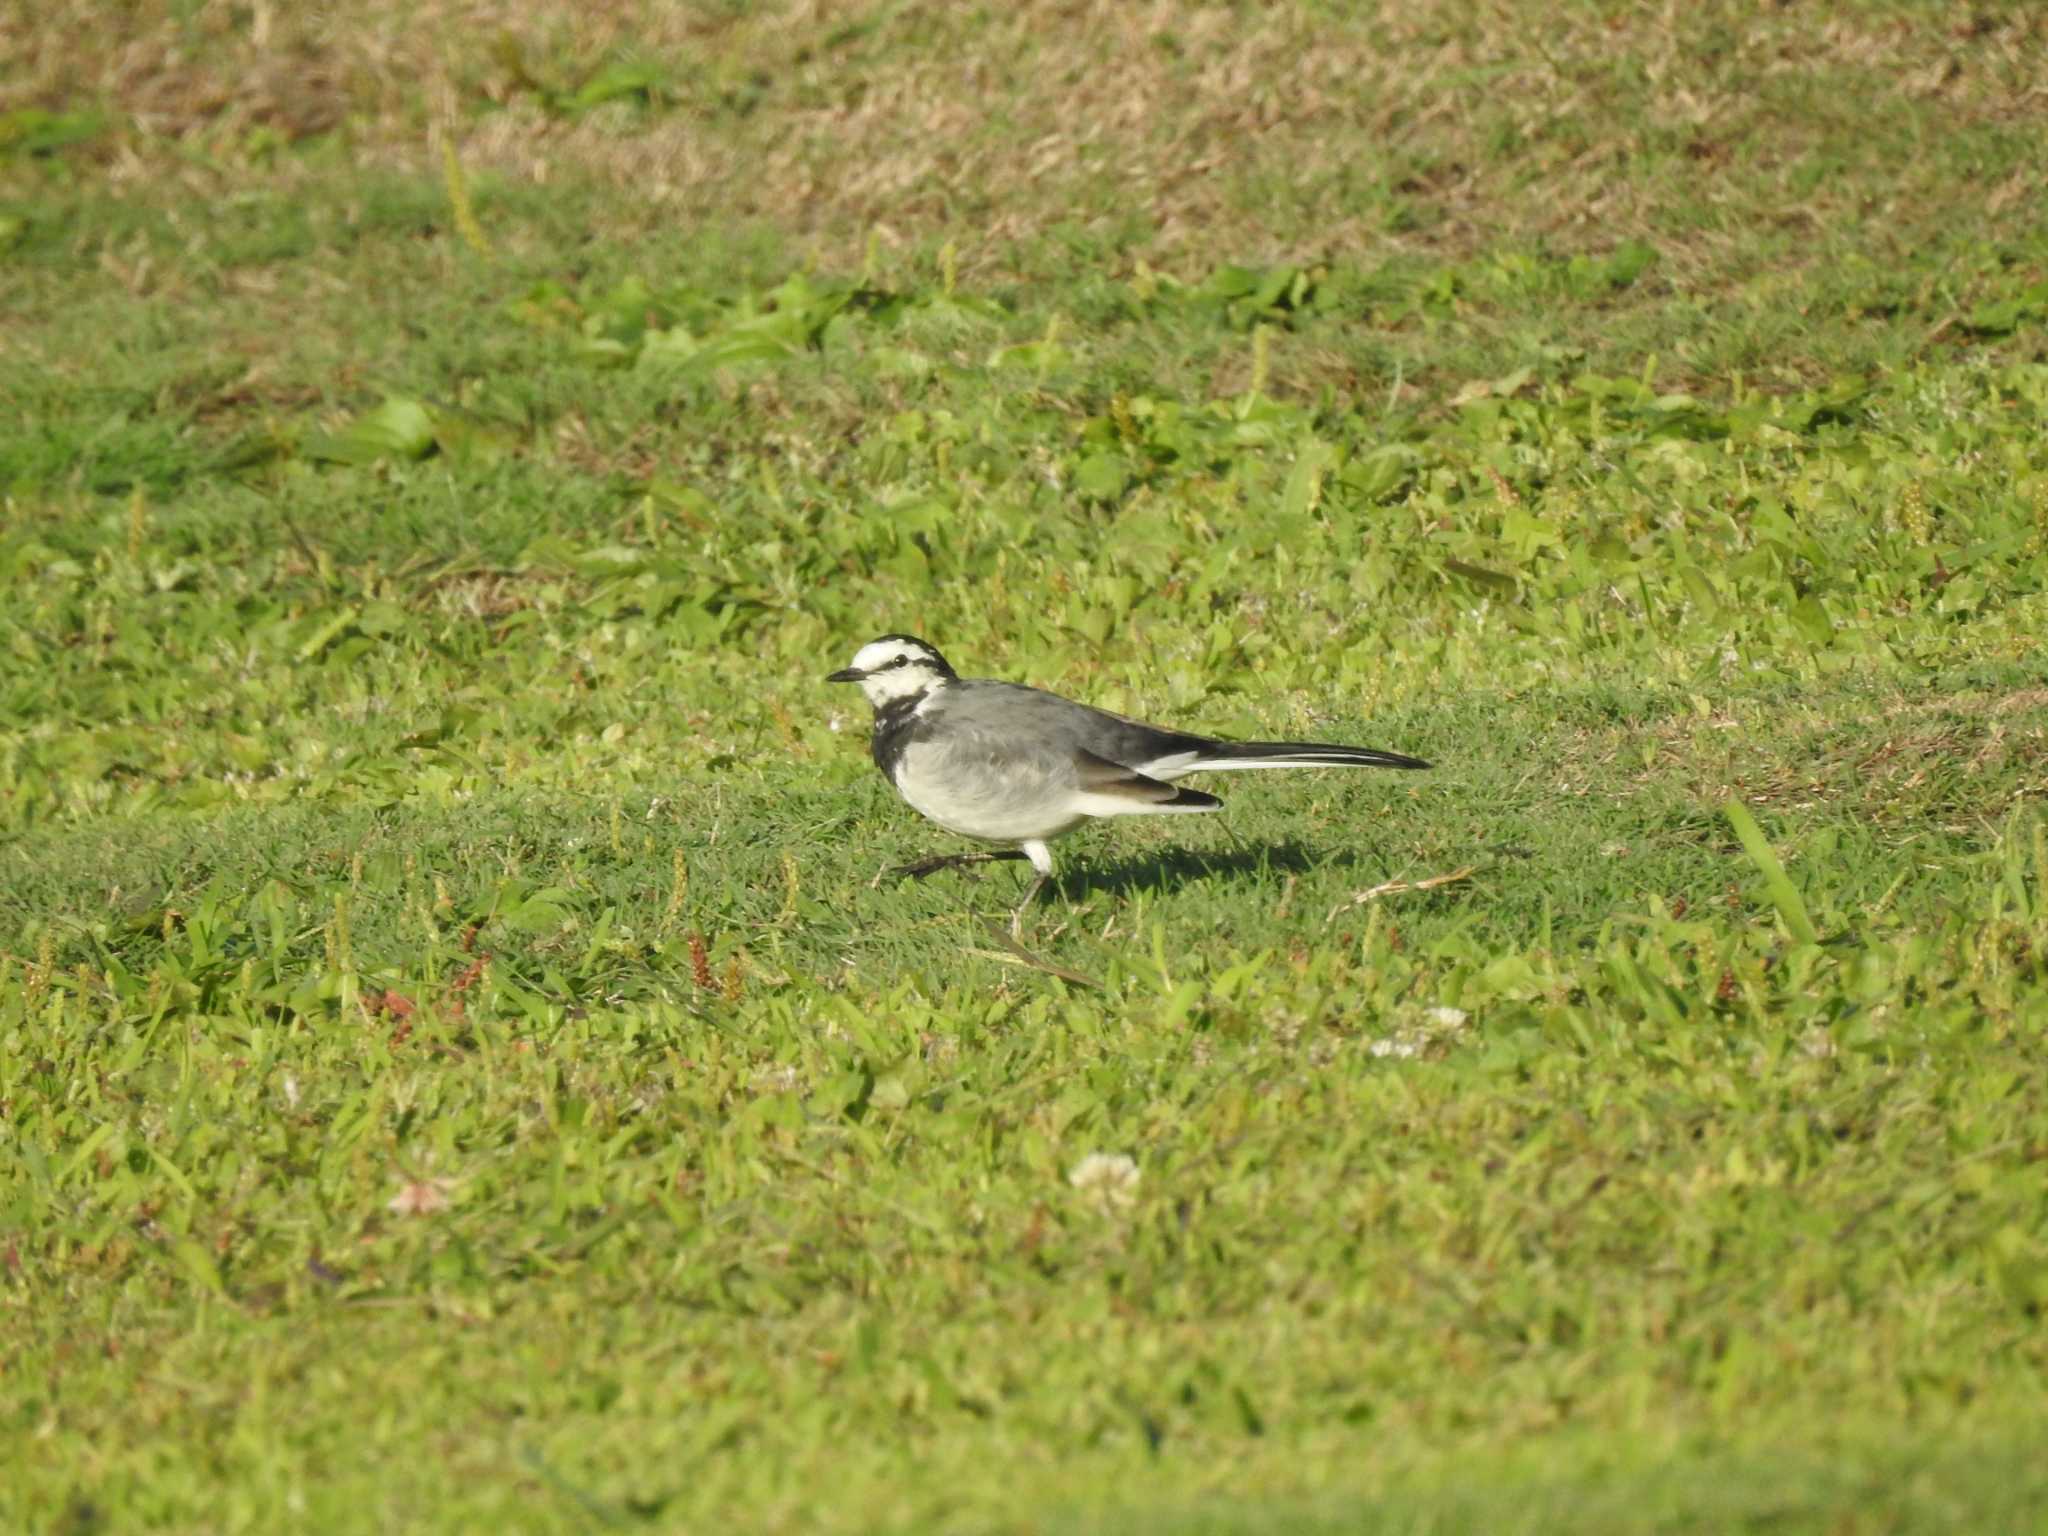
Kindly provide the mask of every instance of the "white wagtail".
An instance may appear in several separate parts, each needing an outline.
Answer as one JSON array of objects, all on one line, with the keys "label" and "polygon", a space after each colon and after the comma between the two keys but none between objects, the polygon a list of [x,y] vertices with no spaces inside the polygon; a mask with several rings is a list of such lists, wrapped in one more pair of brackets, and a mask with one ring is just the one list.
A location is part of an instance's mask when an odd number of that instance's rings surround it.
[{"label": "white wagtail", "polygon": [[1037,875],[1012,918],[1015,937],[1025,910],[1054,870],[1048,843],[1093,816],[1218,811],[1224,802],[1202,791],[1175,787],[1174,781],[1196,772],[1315,766],[1371,766],[1424,770],[1430,764],[1401,754],[1334,744],[1225,741],[1152,726],[1023,685],[984,679],[962,679],[933,646],[915,637],[891,633],[869,643],[826,681],[858,683],[876,713],[871,752],[877,765],[911,807],[948,830],[978,839],[1019,845],[1014,849],[941,856],[903,867],[898,873],[920,877],[944,868],[992,859],[1027,858]]}]

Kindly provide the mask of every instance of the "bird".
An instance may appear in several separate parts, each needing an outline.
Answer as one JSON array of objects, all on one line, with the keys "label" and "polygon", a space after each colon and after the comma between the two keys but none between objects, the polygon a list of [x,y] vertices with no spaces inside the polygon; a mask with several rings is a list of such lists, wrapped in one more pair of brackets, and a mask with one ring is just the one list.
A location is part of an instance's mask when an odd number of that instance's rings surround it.
[{"label": "bird", "polygon": [[1222,809],[1222,799],[1176,782],[1194,773],[1291,767],[1364,766],[1423,771],[1431,764],[1409,755],[1339,744],[1229,741],[1152,725],[1029,686],[991,679],[962,679],[935,646],[916,636],[891,632],[868,642],[826,682],[858,684],[875,714],[870,751],[879,770],[913,809],[952,833],[1015,847],[938,856],[900,867],[894,873],[920,878],[942,869],[991,860],[1026,858],[1036,876],[1012,916],[1011,938],[1020,937],[1023,914],[1054,872],[1049,843],[1089,819],[1137,814],[1207,813]]}]

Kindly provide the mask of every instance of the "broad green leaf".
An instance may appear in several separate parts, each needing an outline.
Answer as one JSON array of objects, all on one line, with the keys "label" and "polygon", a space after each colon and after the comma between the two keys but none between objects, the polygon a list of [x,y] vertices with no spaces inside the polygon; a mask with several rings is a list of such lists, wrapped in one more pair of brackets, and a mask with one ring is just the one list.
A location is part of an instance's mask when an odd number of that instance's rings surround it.
[{"label": "broad green leaf", "polygon": [[436,439],[435,414],[427,405],[413,398],[392,396],[336,434],[316,437],[304,444],[303,453],[316,460],[348,464],[365,464],[388,458],[419,460],[434,450]]},{"label": "broad green leaf", "polygon": [[575,91],[565,104],[570,110],[583,111],[604,103],[625,98],[638,98],[652,102],[668,91],[669,73],[653,61],[629,61],[615,62],[594,75]]},{"label": "broad green leaf", "polygon": [[1510,596],[1520,591],[1520,584],[1514,576],[1461,560],[1453,558],[1445,561],[1445,568],[1447,572],[1475,585]]},{"label": "broad green leaf", "polygon": [[1282,493],[1281,502],[1282,515],[1290,519],[1304,518],[1314,511],[1322,496],[1323,482],[1337,456],[1334,446],[1311,435],[1302,441]]},{"label": "broad green leaf", "polygon": [[1751,860],[1763,875],[1769,896],[1783,921],[1796,938],[1807,944],[1818,943],[1818,937],[1802,899],[1788,877],[1782,864],[1746,806],[1732,799],[1723,806],[1724,814]]},{"label": "broad green leaf", "polygon": [[1084,459],[1074,469],[1073,482],[1076,493],[1094,500],[1109,501],[1122,496],[1130,482],[1130,465],[1120,453],[1097,453]]}]

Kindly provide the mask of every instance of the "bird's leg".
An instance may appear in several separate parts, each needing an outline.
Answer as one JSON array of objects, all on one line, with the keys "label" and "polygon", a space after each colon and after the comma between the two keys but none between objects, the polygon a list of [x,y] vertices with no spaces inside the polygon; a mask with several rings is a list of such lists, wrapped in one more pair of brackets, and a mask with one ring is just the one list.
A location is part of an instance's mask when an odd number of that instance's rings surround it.
[{"label": "bird's leg", "polygon": [[984,850],[957,854],[933,856],[908,864],[887,869],[875,877],[870,887],[878,886],[885,874],[903,878],[921,879],[945,869],[1001,860],[1021,859],[1028,856],[1020,849]]},{"label": "bird's leg", "polygon": [[1038,874],[1029,887],[1013,913],[1010,929],[1011,940],[1021,942],[1022,923],[1024,914],[1040,891],[1048,883],[1049,875]]},{"label": "bird's leg", "polygon": [[1049,848],[1044,840],[1032,839],[1023,842],[1020,851],[1032,864],[1036,877],[1013,913],[1011,925],[1012,942],[1020,942],[1023,914],[1053,874],[1053,864]]}]

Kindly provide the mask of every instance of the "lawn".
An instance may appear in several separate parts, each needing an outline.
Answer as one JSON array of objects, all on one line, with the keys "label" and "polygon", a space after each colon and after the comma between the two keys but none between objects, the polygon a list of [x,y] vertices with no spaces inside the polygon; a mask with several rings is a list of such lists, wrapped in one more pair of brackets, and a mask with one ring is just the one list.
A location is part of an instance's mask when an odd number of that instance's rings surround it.
[{"label": "lawn", "polygon": [[[131,1531],[1882,1532],[2048,1529],[2048,335],[2048,15],[2009,3],[1208,5],[622,4],[552,17],[504,2],[326,7],[60,0],[0,43],[0,1528],[75,1536]],[[965,846],[904,808],[867,760],[865,706],[823,677],[883,631],[922,633],[960,667],[1213,734],[1345,741],[1427,757],[1432,772],[1222,775],[1223,816],[1124,820],[1077,834],[1013,944],[1020,866],[878,883],[886,867]]]}]

